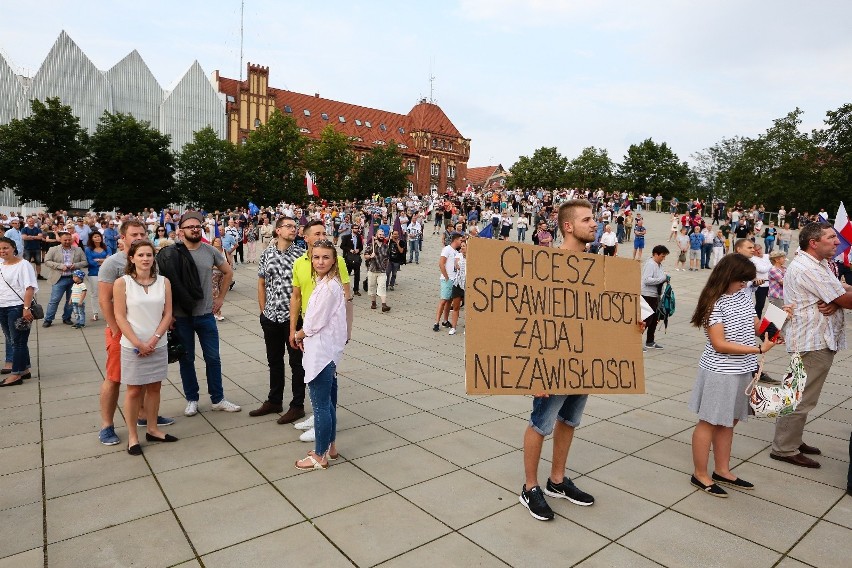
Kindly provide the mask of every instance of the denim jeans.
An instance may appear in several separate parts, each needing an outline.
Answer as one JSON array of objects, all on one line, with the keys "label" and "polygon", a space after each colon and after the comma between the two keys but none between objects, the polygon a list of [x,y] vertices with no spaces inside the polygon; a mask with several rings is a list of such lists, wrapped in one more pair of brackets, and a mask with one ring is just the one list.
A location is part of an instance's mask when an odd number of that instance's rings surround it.
[{"label": "denim jeans", "polygon": [[764,252],[767,254],[771,253],[774,249],[775,239],[764,239]]},{"label": "denim jeans", "polygon": [[529,424],[536,432],[544,436],[550,435],[553,431],[557,420],[575,428],[579,426],[588,395],[552,395],[548,397],[534,398],[532,411]]},{"label": "denim jeans", "polygon": [[410,263],[413,261],[419,264],[419,256],[421,248],[421,242],[418,238],[414,240],[409,240],[408,245],[409,249],[408,262]]},{"label": "denim jeans", "polygon": [[[302,351],[294,348],[289,344],[290,321],[279,323],[269,319],[261,313],[260,321],[265,343],[267,360],[269,368],[269,376],[270,390],[266,401],[276,405],[282,405],[285,382],[285,370],[284,359],[285,351],[289,352],[289,361],[291,369],[292,379],[291,386],[293,397],[289,405],[290,408],[296,407],[303,408],[305,397],[305,385],[304,381],[305,373],[302,363]],[[301,330],[301,321],[296,327]]]},{"label": "denim jeans", "polygon": [[519,242],[523,242],[525,241],[525,237],[527,230],[526,228],[518,228],[517,231],[517,241]]},{"label": "denim jeans", "polygon": [[400,268],[400,263],[389,261],[387,266],[386,273],[387,280],[386,282],[387,286],[395,286],[397,275],[397,273]]},{"label": "denim jeans", "polygon": [[701,255],[700,266],[702,269],[710,267],[710,264],[713,247],[712,243],[703,243],[701,247]]},{"label": "denim jeans", "polygon": [[783,251],[786,254],[790,253],[789,252],[790,241],[779,241],[779,250]]},{"label": "denim jeans", "polygon": [[74,303],[76,304],[72,304],[72,319],[75,324],[83,326],[86,324],[86,308],[85,304]]},{"label": "denim jeans", "polygon": [[30,367],[30,358],[28,344],[28,340],[30,333],[30,329],[22,330],[15,329],[15,321],[23,315],[23,303],[16,306],[0,307],[0,326],[6,338],[7,350],[11,342],[12,352],[12,374],[21,374]]},{"label": "denim jeans", "polygon": [[65,303],[62,318],[63,321],[70,321],[71,317],[72,309],[70,301],[71,289],[73,285],[73,278],[69,275],[67,276],[61,276],[57,282],[51,287],[51,293],[45,315],[44,322],[49,323],[53,321],[56,315],[59,303],[63,295],[65,296]]},{"label": "denim jeans", "polygon": [[173,331],[174,337],[185,347],[186,353],[179,359],[180,371],[186,401],[199,401],[199,384],[194,364],[195,356],[195,335],[197,335],[201,347],[206,368],[206,375],[209,395],[213,404],[217,404],[224,398],[222,380],[218,329],[212,313],[199,316],[177,317]]},{"label": "denim jeans", "polygon": [[320,456],[326,453],[336,438],[336,413],[338,385],[336,375],[336,366],[332,361],[312,380],[308,383],[314,418],[315,440],[315,453]]}]

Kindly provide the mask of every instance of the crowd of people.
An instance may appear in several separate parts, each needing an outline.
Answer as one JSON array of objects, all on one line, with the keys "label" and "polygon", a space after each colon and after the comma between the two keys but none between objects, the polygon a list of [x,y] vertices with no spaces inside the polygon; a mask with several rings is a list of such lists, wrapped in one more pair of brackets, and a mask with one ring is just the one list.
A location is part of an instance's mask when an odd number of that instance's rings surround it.
[{"label": "crowd of people", "polygon": [[[295,467],[302,470],[323,470],[340,455],[336,444],[337,366],[352,333],[353,299],[366,293],[380,317],[392,310],[391,298],[409,263],[419,264],[428,226],[440,242],[436,277],[439,298],[432,330],[457,335],[466,286],[467,242],[471,238],[531,240],[534,245],[627,258],[642,262],[641,294],[653,313],[645,322],[644,350],[664,348],[656,340],[658,307],[664,286],[672,281],[663,263],[671,252],[663,242],[652,245],[650,259],[642,259],[648,235],[643,214],[670,215],[677,270],[710,271],[691,322],[705,332],[706,342],[689,408],[699,416],[692,440],[695,471],[689,482],[711,496],[728,496],[720,484],[748,490],[754,486],[729,470],[733,428],[750,414],[744,388],[759,369],[756,359],[779,343],[755,336],[766,301],[787,310],[791,319],[785,340],[787,350],[801,353],[809,378],[802,402],[794,413],[778,420],[770,457],[802,467],[820,467],[811,456],[821,452],[801,439],[807,414],[815,406],[835,352],[845,347],[843,310],[852,308],[852,287],[841,283],[834,258],[838,238],[824,219],[782,210],[770,221],[764,209],[671,199],[666,214],[661,196],[572,189],[554,192],[497,190],[436,196],[374,197],[365,201],[239,208],[223,212],[148,210],[135,214],[71,216],[64,212],[7,218],[6,236],[0,239],[0,272],[6,284],[0,292],[0,321],[6,340],[5,386],[19,385],[31,375],[27,342],[33,318],[30,308],[42,280],[51,288],[42,326],[51,328],[62,303],[61,322],[79,328],[87,325],[86,306],[93,321],[105,320],[106,367],[100,392],[101,426],[98,440],[107,445],[120,444],[114,422],[121,384],[127,385],[123,413],[128,426],[127,452],[135,456],[143,453],[136,427],[146,427],[146,442],[177,442],[177,438],[161,431],[175,419],[159,415],[159,394],[170,356],[179,362],[187,418],[199,413],[200,387],[195,367],[196,337],[202,351],[211,411],[239,412],[242,408],[224,397],[217,321],[239,265],[254,265],[259,315],[269,370],[269,392],[263,403],[248,413],[253,418],[276,415],[277,424],[293,424],[314,447]],[[564,475],[574,430],[580,424],[587,395],[535,396],[524,440],[525,483],[518,498],[536,520],[554,518],[544,495],[588,507],[595,500]],[[543,488],[536,479],[544,438],[552,433],[554,442],[550,474]],[[291,399],[285,408],[285,354],[291,371]],[[794,229],[799,230],[798,251],[787,269]],[[715,461],[712,475],[707,468],[711,447]],[[309,394],[313,415],[307,416],[304,399]]]}]

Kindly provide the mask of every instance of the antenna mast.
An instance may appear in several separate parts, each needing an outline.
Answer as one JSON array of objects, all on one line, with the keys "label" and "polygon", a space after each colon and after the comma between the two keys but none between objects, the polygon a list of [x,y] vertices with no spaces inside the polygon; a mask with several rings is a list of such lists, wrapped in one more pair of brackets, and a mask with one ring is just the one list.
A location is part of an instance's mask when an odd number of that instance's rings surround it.
[{"label": "antenna mast", "polygon": [[241,83],[243,79],[243,53],[244,31],[244,7],[245,1],[241,0],[240,21],[240,61],[239,65],[240,81]]}]

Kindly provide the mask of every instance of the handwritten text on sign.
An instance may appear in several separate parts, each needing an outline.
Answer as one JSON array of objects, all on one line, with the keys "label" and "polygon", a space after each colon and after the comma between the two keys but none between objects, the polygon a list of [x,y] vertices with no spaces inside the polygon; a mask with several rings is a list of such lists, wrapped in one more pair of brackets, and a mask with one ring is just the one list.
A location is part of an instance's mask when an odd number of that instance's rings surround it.
[{"label": "handwritten text on sign", "polygon": [[635,261],[474,237],[468,244],[466,287],[466,391],[470,394],[587,394],[644,393],[644,374],[639,321],[640,264]]}]

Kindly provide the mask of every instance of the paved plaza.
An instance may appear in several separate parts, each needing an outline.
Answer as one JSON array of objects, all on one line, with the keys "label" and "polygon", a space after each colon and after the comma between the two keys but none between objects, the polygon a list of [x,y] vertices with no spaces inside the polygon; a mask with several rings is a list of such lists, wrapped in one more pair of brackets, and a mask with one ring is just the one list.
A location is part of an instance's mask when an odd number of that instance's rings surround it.
[{"label": "paved plaza", "polygon": [[[292,465],[311,448],[291,425],[276,425],[277,416],[249,417],[269,392],[267,368],[259,323],[254,265],[240,266],[219,327],[226,399],[243,406],[241,413],[212,412],[203,384],[199,415],[186,418],[177,365],[169,365],[169,381],[163,385],[161,414],[178,419],[167,431],[181,439],[176,444],[144,445],[144,457],[126,455],[127,430],[120,415],[115,422],[123,444],[109,447],[98,443],[98,393],[104,360],[104,321],[91,322],[82,333],[67,326],[35,327],[30,340],[34,378],[23,385],[0,390],[0,568],[71,567],[304,567],[371,566],[394,567],[692,567],[849,567],[852,556],[852,497],[845,496],[849,437],[852,426],[852,351],[840,352],[806,430],[806,442],[822,448],[821,469],[807,470],[768,458],[774,421],[762,418],[737,426],[733,449],[736,474],[757,484],[755,492],[730,491],[729,499],[713,499],[688,484],[692,466],[690,440],[695,418],[686,407],[704,338],[688,321],[708,272],[674,272],[675,254],[667,259],[679,305],[667,332],[656,336],[665,349],[645,353],[646,395],[591,396],[568,459],[568,476],[597,499],[591,508],[549,498],[557,517],[549,523],[534,521],[517,499],[523,481],[522,438],[532,402],[527,396],[465,396],[463,379],[464,335],[432,332],[437,296],[438,237],[428,232],[420,264],[405,266],[388,301],[393,311],[370,310],[368,296],[355,297],[355,330],[339,370],[338,447],[342,458],[324,472],[300,472]],[[668,237],[668,215],[650,213],[647,252]],[[767,372],[780,377],[788,359],[782,347],[768,356]],[[625,244],[622,256],[632,254],[632,244]],[[539,469],[542,484],[550,464]],[[548,440],[542,457],[550,459]]]}]

